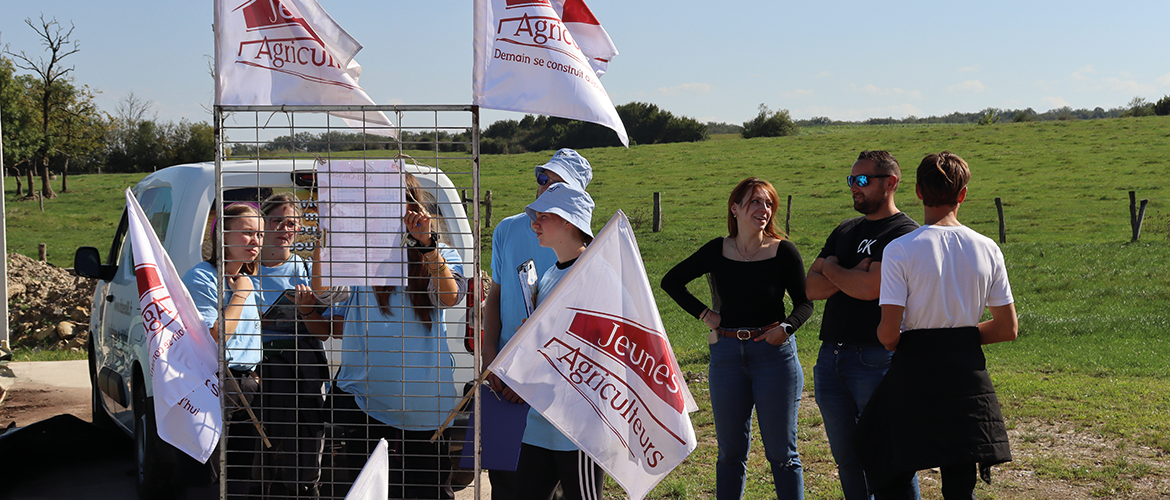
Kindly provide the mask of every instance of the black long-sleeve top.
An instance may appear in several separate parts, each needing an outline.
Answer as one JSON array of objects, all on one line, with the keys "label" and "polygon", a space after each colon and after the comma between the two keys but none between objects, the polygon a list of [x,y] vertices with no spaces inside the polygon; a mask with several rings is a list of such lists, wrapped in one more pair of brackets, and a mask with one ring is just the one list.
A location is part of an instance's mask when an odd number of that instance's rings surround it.
[{"label": "black long-sleeve top", "polygon": [[[705,274],[710,274],[713,294],[717,296],[721,318],[720,326],[724,328],[750,328],[761,327],[780,321],[791,324],[794,332],[809,318],[814,309],[813,302],[807,298],[805,287],[805,271],[798,249],[789,240],[781,240],[775,258],[749,262],[728,259],[722,255],[723,238],[715,238],[669,271],[662,279],[661,286],[684,310],[697,318],[707,306],[687,290],[686,284]],[[784,296],[786,291],[795,305],[790,315],[785,315]]]}]

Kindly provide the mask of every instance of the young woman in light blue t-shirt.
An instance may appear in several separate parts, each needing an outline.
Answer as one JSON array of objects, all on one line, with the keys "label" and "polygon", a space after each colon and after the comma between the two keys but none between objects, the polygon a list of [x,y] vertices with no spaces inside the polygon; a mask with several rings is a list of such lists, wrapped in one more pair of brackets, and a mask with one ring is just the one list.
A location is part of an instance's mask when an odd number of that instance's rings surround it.
[{"label": "young woman in light blue t-shirt", "polygon": [[[580,500],[602,498],[605,473],[597,464],[535,410],[530,410],[524,435],[516,475],[516,492],[518,500],[546,500],[560,483],[564,500]],[[588,193],[578,187],[565,183],[558,183],[549,187],[525,210],[531,221],[531,226],[542,247],[550,248],[556,253],[557,262],[542,273],[537,285],[536,305],[538,309],[541,303],[553,290],[569,269],[584,252],[593,235],[590,225],[594,202]]]},{"label": "young woman in light blue t-shirt", "polygon": [[328,402],[335,424],[343,424],[346,447],[338,456],[343,463],[333,463],[353,474],[341,482],[352,481],[381,437],[391,443],[390,490],[391,498],[449,498],[443,485],[449,465],[442,442],[431,443],[430,437],[460,400],[454,384],[454,361],[448,349],[445,309],[456,306],[467,292],[460,255],[440,240],[443,230],[431,214],[439,212],[412,174],[406,174],[407,212],[403,219],[409,234],[407,241],[407,283],[405,287],[381,286],[354,287],[348,301],[327,312],[335,320],[333,329],[342,339],[341,366]]}]

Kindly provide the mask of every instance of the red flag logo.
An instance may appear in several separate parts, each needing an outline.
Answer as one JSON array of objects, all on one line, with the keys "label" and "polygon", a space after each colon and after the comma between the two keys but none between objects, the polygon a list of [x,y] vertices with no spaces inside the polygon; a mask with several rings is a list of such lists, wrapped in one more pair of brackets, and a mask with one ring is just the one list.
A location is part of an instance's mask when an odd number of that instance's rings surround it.
[{"label": "red flag logo", "polygon": [[608,354],[636,373],[656,395],[681,414],[684,412],[685,404],[678,379],[672,352],[662,336],[637,325],[624,321],[577,310],[568,332],[587,342],[591,346]]},{"label": "red flag logo", "polygon": [[135,272],[138,289],[140,296],[140,302],[149,292],[163,287],[163,283],[157,265],[152,263],[145,263],[136,265]]},{"label": "red flag logo", "polygon": [[241,10],[247,27],[249,31],[286,27],[300,26],[316,41],[324,46],[323,42],[304,18],[295,17],[291,10],[282,4],[280,0],[253,0],[240,6],[235,10]]}]

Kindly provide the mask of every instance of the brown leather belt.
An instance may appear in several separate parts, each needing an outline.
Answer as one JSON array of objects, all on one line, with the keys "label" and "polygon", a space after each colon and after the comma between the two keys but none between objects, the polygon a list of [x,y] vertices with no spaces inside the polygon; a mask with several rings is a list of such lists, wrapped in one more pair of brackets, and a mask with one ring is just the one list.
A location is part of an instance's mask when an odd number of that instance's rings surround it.
[{"label": "brown leather belt", "polygon": [[721,337],[735,338],[741,340],[751,340],[779,326],[780,322],[778,321],[771,324],[757,328],[738,328],[730,329],[721,327],[716,329]]}]

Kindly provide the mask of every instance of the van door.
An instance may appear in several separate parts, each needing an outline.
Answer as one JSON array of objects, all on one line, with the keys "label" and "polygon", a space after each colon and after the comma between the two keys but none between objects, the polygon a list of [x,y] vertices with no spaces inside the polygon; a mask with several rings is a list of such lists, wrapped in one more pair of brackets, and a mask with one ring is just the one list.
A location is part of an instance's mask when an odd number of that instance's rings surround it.
[{"label": "van door", "polygon": [[[144,332],[142,326],[138,292],[135,274],[131,239],[126,237],[128,227],[125,212],[110,255],[118,265],[117,272],[106,288],[106,300],[102,312],[101,344],[95,344],[95,350],[100,349],[98,370],[107,367],[119,374],[126,385],[126,393],[130,394],[132,389],[129,385],[133,379],[134,361],[146,350]],[[152,227],[164,245],[170,224],[173,203],[171,186],[158,186],[143,190],[137,197]],[[133,415],[129,408],[110,407],[116,418],[132,428]],[[140,367],[147,391],[151,392],[149,367]]]}]

